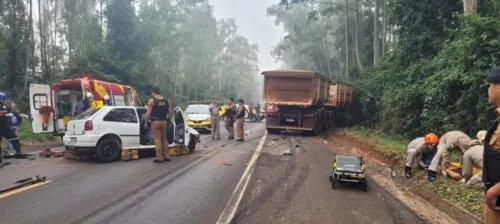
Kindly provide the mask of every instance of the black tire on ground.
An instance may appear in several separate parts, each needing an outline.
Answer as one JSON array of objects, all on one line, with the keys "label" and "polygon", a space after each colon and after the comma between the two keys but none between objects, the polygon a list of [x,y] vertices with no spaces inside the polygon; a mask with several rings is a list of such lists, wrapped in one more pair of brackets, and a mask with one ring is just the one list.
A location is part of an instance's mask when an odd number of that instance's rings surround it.
[{"label": "black tire on ground", "polygon": [[364,192],[367,192],[368,188],[368,185],[366,181],[364,184],[363,182],[362,189]]},{"label": "black tire on ground", "polygon": [[101,162],[112,162],[118,160],[119,160],[121,152],[121,147],[119,141],[114,138],[109,138],[102,140],[97,147],[97,148],[96,152],[97,156]]},{"label": "black tire on ground", "polygon": [[195,150],[196,146],[196,136],[195,136],[191,134],[190,133],[189,143],[188,141],[188,146],[187,146],[189,150],[190,154],[191,153]]},{"label": "black tire on ground", "polygon": [[280,134],[281,130],[279,129],[277,129],[267,128],[267,132],[270,134]]}]

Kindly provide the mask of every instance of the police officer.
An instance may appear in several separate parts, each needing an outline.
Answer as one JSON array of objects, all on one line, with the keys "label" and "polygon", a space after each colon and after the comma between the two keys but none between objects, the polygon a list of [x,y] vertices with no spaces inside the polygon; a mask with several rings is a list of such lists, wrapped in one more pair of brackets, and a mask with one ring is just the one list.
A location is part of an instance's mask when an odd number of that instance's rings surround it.
[{"label": "police officer", "polygon": [[484,206],[484,220],[486,224],[495,223],[500,222],[500,203],[499,199],[500,195],[500,128],[499,124],[500,118],[500,67],[496,67],[489,71],[486,81],[489,83],[488,96],[488,102],[496,107],[497,118],[488,129],[484,142],[483,165],[482,173],[483,172],[482,178],[486,189],[486,206]]},{"label": "police officer", "polygon": [[228,139],[234,139],[234,123],[235,119],[236,107],[234,103],[234,99],[232,98],[230,98],[228,103],[225,108],[226,109],[225,114],[226,118],[225,123],[225,127],[227,130],[229,134]]},{"label": "police officer", "polygon": [[146,118],[144,126],[145,129],[148,129],[148,121],[152,120],[151,121],[151,127],[155,145],[156,157],[153,162],[157,163],[170,162],[169,148],[167,136],[167,121],[168,117],[171,117],[172,110],[170,101],[162,96],[158,87],[152,87],[152,98],[148,102],[147,107]]},{"label": "police officer", "polygon": [[470,148],[469,144],[471,140],[469,136],[464,133],[460,131],[451,131],[446,133],[440,138],[439,143],[437,147],[437,152],[433,158],[430,165],[428,169],[428,179],[433,182],[436,178],[436,172],[439,165],[441,165],[441,168],[443,176],[447,176],[446,169],[448,168],[450,160],[450,151],[457,147],[461,149],[462,153],[463,153]]},{"label": "police officer", "polygon": [[[244,141],[244,130],[245,114],[246,110],[244,105],[244,101],[243,99],[239,99],[238,102],[238,106],[237,111],[235,116],[237,125],[237,137],[236,141]],[[250,114],[249,112],[249,116],[250,118]]]},{"label": "police officer", "polygon": [[211,129],[212,139],[220,139],[220,124],[219,115],[220,107],[219,107],[216,99],[212,97],[212,101],[209,106],[209,110],[211,115]]},{"label": "police officer", "polygon": [[409,143],[407,153],[407,158],[405,166],[405,178],[411,178],[412,174],[410,170],[418,164],[425,168],[425,166],[423,163],[422,157],[428,155],[433,155],[436,151],[436,147],[439,141],[438,136],[433,133],[429,133],[424,137],[420,137],[415,139]]},{"label": "police officer", "polygon": [[[4,101],[6,97],[6,93],[0,92],[0,138],[2,137],[8,140],[15,150],[17,154],[20,154],[21,152],[19,141],[19,139],[15,132],[12,129],[10,125],[10,121],[13,116],[13,115],[9,106],[5,105]],[[0,162],[1,164],[1,160],[0,158]]]}]

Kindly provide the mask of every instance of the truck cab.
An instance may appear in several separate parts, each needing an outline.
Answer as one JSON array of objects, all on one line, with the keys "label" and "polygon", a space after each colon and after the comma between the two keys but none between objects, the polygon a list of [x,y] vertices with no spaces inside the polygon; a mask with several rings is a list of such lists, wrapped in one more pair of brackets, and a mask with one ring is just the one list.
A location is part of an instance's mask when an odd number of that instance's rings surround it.
[{"label": "truck cab", "polygon": [[89,92],[94,96],[94,101],[93,105],[100,106],[104,105],[103,99],[106,94],[110,97],[109,105],[126,106],[136,105],[138,106],[142,105],[138,97],[136,92],[132,87],[115,83],[107,82],[94,79],[88,75],[84,74],[79,78],[58,81],[50,85],[40,84],[31,84],[29,89],[30,111],[32,119],[32,127],[33,133],[52,133],[57,136],[63,136],[66,131],[67,122],[72,119],[75,114],[75,107],[78,102],[82,101]]}]

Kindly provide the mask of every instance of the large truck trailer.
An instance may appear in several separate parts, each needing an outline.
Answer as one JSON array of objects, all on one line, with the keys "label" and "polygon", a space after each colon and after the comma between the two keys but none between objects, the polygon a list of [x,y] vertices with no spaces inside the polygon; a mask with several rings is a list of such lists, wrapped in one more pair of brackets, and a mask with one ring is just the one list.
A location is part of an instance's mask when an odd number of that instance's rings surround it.
[{"label": "large truck trailer", "polygon": [[300,70],[272,70],[262,72],[264,79],[263,95],[266,107],[266,126],[268,133],[278,133],[282,130],[296,130],[308,132],[311,134],[317,134],[333,126],[347,123],[349,115],[348,110],[352,100],[352,87],[346,83],[335,81],[323,76],[316,72]]}]

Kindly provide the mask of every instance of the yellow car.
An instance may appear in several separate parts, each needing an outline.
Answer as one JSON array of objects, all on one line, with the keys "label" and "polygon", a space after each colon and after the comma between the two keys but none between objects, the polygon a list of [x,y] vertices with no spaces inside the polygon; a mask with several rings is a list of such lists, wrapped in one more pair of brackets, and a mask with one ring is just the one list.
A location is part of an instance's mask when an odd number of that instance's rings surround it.
[{"label": "yellow car", "polygon": [[196,130],[212,131],[211,130],[211,118],[208,105],[202,104],[192,104],[187,107],[185,112],[187,116],[187,122],[188,126]]}]

